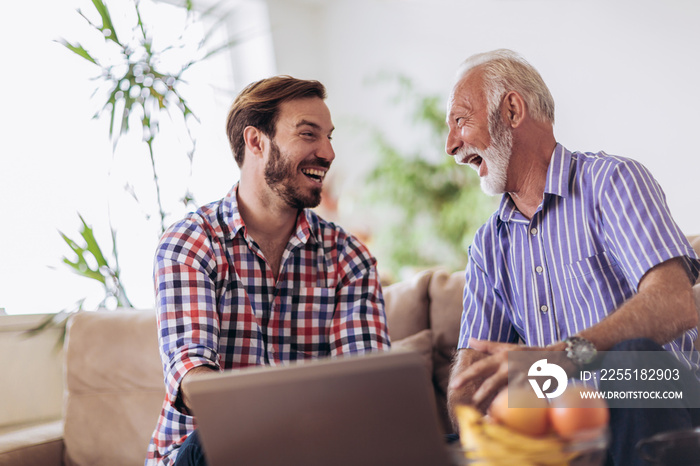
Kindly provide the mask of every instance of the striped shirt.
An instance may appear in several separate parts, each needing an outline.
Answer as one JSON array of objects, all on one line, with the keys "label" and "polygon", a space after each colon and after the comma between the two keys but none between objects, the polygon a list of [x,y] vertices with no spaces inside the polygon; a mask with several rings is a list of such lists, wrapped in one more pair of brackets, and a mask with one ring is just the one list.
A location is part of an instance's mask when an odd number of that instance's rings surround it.
[{"label": "striped shirt", "polygon": [[306,209],[298,216],[296,228],[283,254],[281,270],[277,280],[257,244],[248,234],[238,210],[236,184],[224,199],[205,206],[169,228],[162,237],[155,257],[155,282],[160,351],[164,369],[166,394],[159,420],[149,447],[146,465],[171,465],[175,460],[177,449],[196,426],[194,418],[177,409],[180,381],[191,368],[204,365],[221,370],[261,365],[277,365],[296,360],[388,349],[390,344],[387,332],[382,292],[376,270],[376,262],[364,245],[339,227],[318,217],[313,211]]},{"label": "striped shirt", "polygon": [[[645,167],[635,161],[602,153],[572,153],[557,143],[548,170],[543,201],[530,221],[519,212],[509,195],[504,195],[499,208],[479,230],[469,250],[460,334],[459,348],[467,348],[469,338],[516,343],[520,338],[529,346],[545,346],[564,339],[597,323],[613,312],[635,293],[640,280],[646,272],[656,265],[675,257],[684,257],[689,277],[694,282],[700,272],[700,260],[672,218],[661,189]],[[695,327],[665,346],[691,369],[698,371],[700,359],[693,343],[698,333]]]}]

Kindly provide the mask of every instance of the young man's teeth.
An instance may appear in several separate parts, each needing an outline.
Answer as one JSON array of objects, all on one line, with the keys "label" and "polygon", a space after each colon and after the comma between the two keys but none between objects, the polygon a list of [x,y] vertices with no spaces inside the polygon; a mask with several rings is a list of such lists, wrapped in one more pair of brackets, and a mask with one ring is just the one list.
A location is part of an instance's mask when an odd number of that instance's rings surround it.
[{"label": "young man's teeth", "polygon": [[325,172],[321,171],[322,170],[308,169],[303,169],[302,172],[307,175],[311,175],[312,176],[320,178],[318,179],[323,179]]}]

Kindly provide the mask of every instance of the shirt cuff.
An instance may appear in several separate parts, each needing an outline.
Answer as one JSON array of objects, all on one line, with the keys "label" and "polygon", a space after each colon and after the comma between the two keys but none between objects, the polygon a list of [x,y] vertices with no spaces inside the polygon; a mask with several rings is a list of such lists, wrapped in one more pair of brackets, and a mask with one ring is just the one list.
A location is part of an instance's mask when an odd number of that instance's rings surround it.
[{"label": "shirt cuff", "polygon": [[184,376],[191,370],[196,367],[203,366],[209,366],[217,370],[221,369],[220,368],[217,354],[209,348],[203,347],[191,347],[183,350],[171,359],[165,380],[166,392],[166,398],[169,404],[177,409],[181,382]]}]

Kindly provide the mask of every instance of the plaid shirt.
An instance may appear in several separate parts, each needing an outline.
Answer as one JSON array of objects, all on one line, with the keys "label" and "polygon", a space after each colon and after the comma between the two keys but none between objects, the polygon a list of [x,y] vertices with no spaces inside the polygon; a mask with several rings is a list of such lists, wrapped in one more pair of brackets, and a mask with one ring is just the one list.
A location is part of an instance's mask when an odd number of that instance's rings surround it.
[{"label": "plaid shirt", "polygon": [[164,367],[166,394],[159,420],[149,447],[146,465],[172,465],[182,441],[196,428],[195,419],[175,407],[182,378],[192,368],[205,365],[221,370],[243,368],[248,366],[284,364],[296,360],[388,349],[390,344],[387,332],[382,293],[375,266],[376,262],[364,245],[339,227],[320,218],[311,210],[304,210],[298,217],[296,228],[283,254],[281,271],[277,281],[257,244],[248,234],[238,210],[236,184],[224,199],[205,206],[169,228],[161,239],[155,258],[155,281],[160,350]]}]

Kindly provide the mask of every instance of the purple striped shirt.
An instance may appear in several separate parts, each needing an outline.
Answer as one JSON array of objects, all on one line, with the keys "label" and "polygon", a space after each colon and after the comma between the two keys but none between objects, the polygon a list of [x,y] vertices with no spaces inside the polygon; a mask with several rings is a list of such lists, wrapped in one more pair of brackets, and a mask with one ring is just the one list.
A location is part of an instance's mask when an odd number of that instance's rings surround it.
[{"label": "purple striped shirt", "polygon": [[[639,280],[652,267],[674,257],[684,257],[689,277],[694,282],[700,272],[700,260],[672,218],[662,190],[646,168],[636,161],[606,154],[571,152],[557,143],[548,170],[543,201],[530,221],[519,212],[509,195],[504,195],[499,208],[479,230],[469,251],[460,335],[459,348],[467,348],[469,338],[515,343],[520,337],[529,346],[544,346],[562,340],[597,323],[613,312],[636,293]],[[698,371],[700,356],[692,344],[699,333],[696,327],[665,346],[690,368]]]}]

